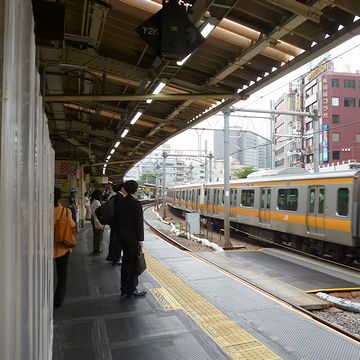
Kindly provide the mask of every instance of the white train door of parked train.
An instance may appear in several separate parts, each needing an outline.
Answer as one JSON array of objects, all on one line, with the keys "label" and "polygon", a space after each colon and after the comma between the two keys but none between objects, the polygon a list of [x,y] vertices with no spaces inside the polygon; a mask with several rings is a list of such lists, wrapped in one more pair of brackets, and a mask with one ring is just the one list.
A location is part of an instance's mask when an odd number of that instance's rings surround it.
[{"label": "white train door of parked train", "polygon": [[309,187],[308,204],[308,209],[307,224],[308,232],[319,234],[325,234],[325,221],[324,217],[325,207],[325,188],[322,186],[318,186],[316,187]]},{"label": "white train door of parked train", "polygon": [[270,219],[271,221],[270,214],[271,194],[271,189],[269,188],[261,188],[261,193],[259,219],[260,223],[264,225],[270,225]]}]

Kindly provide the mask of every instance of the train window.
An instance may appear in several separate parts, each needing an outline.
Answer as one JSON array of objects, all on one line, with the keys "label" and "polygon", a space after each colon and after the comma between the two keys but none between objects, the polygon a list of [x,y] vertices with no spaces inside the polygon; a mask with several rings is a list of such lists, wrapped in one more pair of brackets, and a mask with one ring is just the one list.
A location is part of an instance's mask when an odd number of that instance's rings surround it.
[{"label": "train window", "polygon": [[268,189],[267,196],[267,209],[270,209],[271,199],[271,191],[272,190]]},{"label": "train window", "polygon": [[210,203],[211,192],[210,189],[205,191],[207,192],[206,202],[208,206]]},{"label": "train window", "polygon": [[244,206],[250,207],[254,207],[254,190],[242,190],[241,195],[241,205]]},{"label": "train window", "polygon": [[182,191],[182,200],[185,200],[185,191]]},{"label": "train window", "polygon": [[311,189],[309,195],[309,211],[310,213],[314,213],[315,209],[315,189]]},{"label": "train window", "polygon": [[338,215],[345,216],[349,215],[348,214],[349,193],[349,189],[345,188],[340,188],[339,190],[338,188],[337,203],[337,211]]},{"label": "train window", "polygon": [[283,210],[297,211],[298,197],[298,190],[296,189],[279,189],[278,194],[278,209]]},{"label": "train window", "polygon": [[221,204],[224,204],[224,190],[222,190],[222,199]]},{"label": "train window", "polygon": [[234,205],[233,204],[233,201],[234,191],[232,188],[230,191],[230,206]]},{"label": "train window", "polygon": [[323,188],[319,189],[319,208],[318,213],[320,214],[324,214],[324,210],[325,194],[325,190],[326,189]]},{"label": "train window", "polygon": [[265,208],[265,202],[266,196],[265,189],[262,189],[261,198],[261,208]]}]

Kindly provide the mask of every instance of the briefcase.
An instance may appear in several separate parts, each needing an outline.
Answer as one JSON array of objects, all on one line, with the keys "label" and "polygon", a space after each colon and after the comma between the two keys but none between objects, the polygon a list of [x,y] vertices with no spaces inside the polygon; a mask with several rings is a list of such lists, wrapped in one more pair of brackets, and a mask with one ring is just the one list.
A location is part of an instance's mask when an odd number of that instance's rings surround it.
[{"label": "briefcase", "polygon": [[139,275],[143,273],[147,268],[145,258],[145,256],[143,252],[139,252],[138,256],[138,260],[137,273]]}]

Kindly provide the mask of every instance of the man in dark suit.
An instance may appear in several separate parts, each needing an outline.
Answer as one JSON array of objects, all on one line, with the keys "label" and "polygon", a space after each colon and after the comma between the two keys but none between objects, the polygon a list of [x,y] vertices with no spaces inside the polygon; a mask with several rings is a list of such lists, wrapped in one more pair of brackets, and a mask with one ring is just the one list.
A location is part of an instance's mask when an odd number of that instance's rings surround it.
[{"label": "man in dark suit", "polygon": [[125,197],[126,193],[124,189],[124,182],[114,186],[112,191],[109,196],[108,201],[114,201],[115,212],[114,213],[114,218],[110,226],[110,233],[109,252],[106,260],[111,262],[113,266],[121,265],[121,246],[120,241],[116,238],[118,237],[116,212],[118,202]]},{"label": "man in dark suit", "polygon": [[123,258],[121,272],[121,296],[125,295],[129,297],[133,296],[137,297],[146,295],[146,291],[137,291],[138,279],[137,268],[139,251],[142,251],[144,238],[143,214],[142,205],[134,196],[138,188],[138,183],[133,180],[125,181],[124,188],[127,194],[124,198],[119,200],[116,210],[116,218],[118,238],[117,238],[120,243],[123,250]]}]

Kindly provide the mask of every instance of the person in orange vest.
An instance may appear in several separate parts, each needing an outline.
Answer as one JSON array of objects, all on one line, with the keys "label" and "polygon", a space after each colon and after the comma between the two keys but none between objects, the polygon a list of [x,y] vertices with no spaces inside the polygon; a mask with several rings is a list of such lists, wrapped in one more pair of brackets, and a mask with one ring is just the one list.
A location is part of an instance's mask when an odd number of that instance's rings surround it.
[{"label": "person in orange vest", "polygon": [[[68,261],[71,249],[63,244],[65,243],[55,241],[55,235],[54,237],[54,258],[56,266],[57,279],[57,283],[55,292],[54,297],[54,307],[60,307],[64,300],[66,287],[67,275]],[[62,192],[61,189],[55,187],[54,192],[54,227],[55,233],[59,230],[55,227],[59,226],[60,221],[59,221],[62,216],[66,217],[70,223],[71,227],[75,228],[77,226],[73,220],[69,209],[63,207],[59,202],[62,196]]]}]

